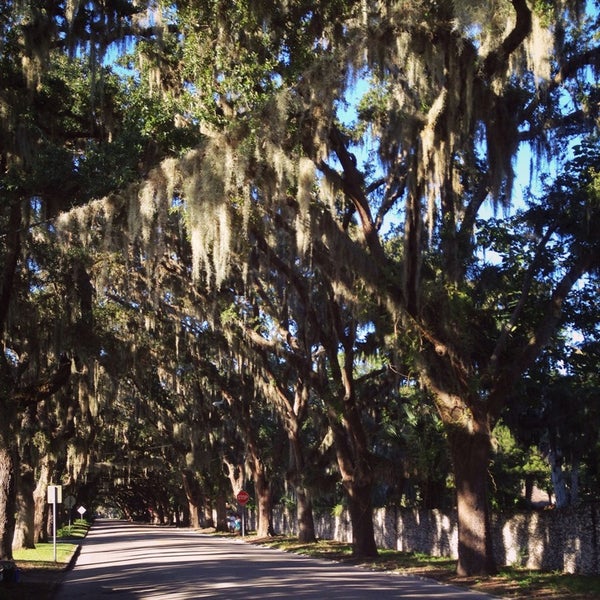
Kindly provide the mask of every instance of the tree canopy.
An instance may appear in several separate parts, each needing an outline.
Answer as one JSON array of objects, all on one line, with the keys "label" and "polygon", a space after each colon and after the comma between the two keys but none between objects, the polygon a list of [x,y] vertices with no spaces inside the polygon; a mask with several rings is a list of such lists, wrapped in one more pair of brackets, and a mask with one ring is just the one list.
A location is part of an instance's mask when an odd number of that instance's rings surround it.
[{"label": "tree canopy", "polygon": [[[452,2],[292,1],[277,3],[205,0],[131,2],[127,0],[12,1],[0,7],[0,179],[3,270],[0,276],[0,316],[4,346],[0,408],[0,558],[10,557],[17,488],[31,500],[17,523],[23,539],[40,527],[33,500],[51,480],[99,499],[109,480],[118,484],[111,497],[127,515],[200,519],[214,508],[221,527],[227,514],[224,498],[252,479],[262,533],[270,533],[272,504],[287,497],[296,504],[301,538],[314,539],[313,511],[319,503],[347,503],[353,527],[353,549],[358,557],[376,554],[372,518],[373,502],[457,506],[459,528],[459,574],[479,574],[495,570],[490,534],[490,487],[500,472],[517,474],[514,484],[492,488],[493,505],[518,501],[521,484],[546,486],[552,471],[555,497],[569,486],[556,478],[570,455],[570,497],[577,500],[580,466],[585,487],[597,477],[598,432],[590,428],[585,446],[568,434],[582,414],[595,414],[599,241],[595,223],[599,213],[598,90],[598,12],[595,3],[552,1]],[[587,399],[559,426],[554,417],[564,395]]]}]

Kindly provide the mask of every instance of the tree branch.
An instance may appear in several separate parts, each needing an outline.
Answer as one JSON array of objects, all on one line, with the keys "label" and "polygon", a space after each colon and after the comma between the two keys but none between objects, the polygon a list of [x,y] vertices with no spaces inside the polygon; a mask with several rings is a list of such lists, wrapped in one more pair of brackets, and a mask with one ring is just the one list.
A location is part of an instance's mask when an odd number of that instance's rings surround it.
[{"label": "tree branch", "polygon": [[554,232],[554,228],[548,228],[545,234],[537,245],[535,256],[526,273],[520,293],[520,298],[511,315],[508,321],[503,328],[492,353],[490,360],[490,369],[493,373],[497,368],[500,356],[505,350],[509,335],[519,318],[528,298],[540,260],[542,252]]},{"label": "tree branch", "polygon": [[488,78],[493,76],[505,68],[511,53],[515,51],[531,31],[532,23],[532,18],[531,11],[527,5],[526,0],[511,0],[516,13],[516,21],[515,26],[497,49],[489,53],[484,61],[484,73]]},{"label": "tree branch", "polygon": [[40,380],[35,383],[16,390],[12,398],[22,407],[25,407],[34,404],[36,404],[51,396],[68,383],[71,372],[71,360],[65,355],[61,355],[59,364],[54,372],[45,378]]}]

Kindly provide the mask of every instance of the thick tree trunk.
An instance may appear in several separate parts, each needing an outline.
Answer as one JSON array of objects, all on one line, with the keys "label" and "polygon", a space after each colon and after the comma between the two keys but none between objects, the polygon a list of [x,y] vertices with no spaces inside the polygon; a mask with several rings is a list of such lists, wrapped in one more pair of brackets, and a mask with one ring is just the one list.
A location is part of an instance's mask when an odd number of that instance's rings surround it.
[{"label": "thick tree trunk", "polygon": [[0,560],[12,560],[12,543],[14,534],[15,522],[16,488],[16,478],[18,459],[15,441],[12,428],[16,417],[16,406],[11,402],[12,382],[8,365],[3,352],[0,361]]},{"label": "thick tree trunk", "polygon": [[13,550],[24,548],[35,548],[35,504],[33,495],[35,486],[34,476],[32,471],[29,469],[22,473],[18,481],[16,507],[17,513],[14,536],[12,544]]},{"label": "thick tree trunk", "polygon": [[451,364],[444,349],[422,355],[421,375],[434,400],[444,426],[452,459],[456,493],[458,524],[458,551],[457,574],[461,576],[491,575],[497,573],[492,546],[488,491],[491,444],[491,429],[494,417],[490,397],[487,403],[480,398],[477,391],[470,392],[468,374]]},{"label": "thick tree trunk", "polygon": [[491,539],[491,528],[488,495],[488,472],[490,457],[490,437],[487,425],[475,424],[474,431],[463,424],[455,423],[447,426],[449,443],[454,465],[454,474],[457,497],[458,527],[458,552],[457,575],[462,576],[473,576],[494,574],[496,570]]},{"label": "thick tree trunk", "polygon": [[369,558],[378,556],[378,550],[375,542],[373,521],[372,498],[373,476],[370,461],[371,459],[359,413],[353,401],[345,400],[346,405],[344,413],[343,425],[339,423],[337,416],[334,412],[330,413],[329,420],[333,433],[336,456],[344,488],[347,495],[352,528],[352,555],[358,558]]},{"label": "thick tree trunk", "polygon": [[47,522],[46,499],[50,471],[52,467],[49,456],[45,455],[40,462],[37,484],[33,494],[34,504],[34,543],[45,542],[49,539],[46,534],[47,530]]},{"label": "thick tree trunk", "polygon": [[0,434],[0,560],[12,560],[12,543],[15,525],[15,460],[13,451],[7,443],[6,437]]},{"label": "thick tree trunk", "polygon": [[347,495],[352,528],[352,556],[364,558],[376,557],[378,552],[374,536],[372,501],[372,475],[368,465],[368,456],[353,456],[349,449],[343,430],[335,424],[334,436],[337,460],[344,488]]},{"label": "thick tree trunk", "polygon": [[224,492],[217,495],[215,501],[216,523],[216,530],[221,532],[228,531],[227,514],[227,496]]},{"label": "thick tree trunk", "polygon": [[350,516],[352,525],[352,540],[353,556],[358,557],[374,557],[378,555],[378,550],[375,541],[373,519],[372,492],[372,486],[370,482],[365,482],[363,485],[352,482],[344,482],[348,497],[348,503]]},{"label": "thick tree trunk", "polygon": [[1,359],[0,402],[0,560],[12,560],[12,544],[15,526],[16,490],[16,472],[18,461],[16,447],[12,430],[15,417],[15,408],[10,400],[10,384],[7,365],[5,361]]},{"label": "thick tree trunk", "polygon": [[272,492],[270,484],[267,478],[264,466],[260,460],[256,460],[252,468],[254,480],[254,485],[256,496],[258,516],[257,531],[256,533],[258,537],[263,537],[270,536],[274,534],[272,522]]},{"label": "thick tree trunk", "polygon": [[189,523],[189,527],[195,529],[199,529],[201,526],[201,522],[199,510],[199,507],[190,501],[188,501],[188,509]]},{"label": "thick tree trunk", "polygon": [[290,468],[288,474],[288,480],[295,489],[297,501],[298,538],[301,543],[311,543],[316,541],[316,537],[311,496],[310,492],[305,485],[304,480],[305,465],[303,451],[301,444],[297,436],[297,427],[293,428],[288,428],[288,436],[290,447]]},{"label": "thick tree trunk", "polygon": [[200,508],[202,500],[202,494],[197,479],[192,471],[188,470],[183,470],[182,475],[184,489],[188,503],[189,509],[189,526],[196,529],[200,528]]},{"label": "thick tree trunk", "polygon": [[[200,522],[202,527],[215,527],[215,517],[213,513],[213,507],[211,502],[205,497],[201,509],[201,517]],[[227,511],[224,509],[223,514]]]},{"label": "thick tree trunk", "polygon": [[312,543],[316,541],[316,537],[313,510],[312,501],[310,497],[310,493],[301,486],[296,488],[297,504],[298,539],[302,543]]}]

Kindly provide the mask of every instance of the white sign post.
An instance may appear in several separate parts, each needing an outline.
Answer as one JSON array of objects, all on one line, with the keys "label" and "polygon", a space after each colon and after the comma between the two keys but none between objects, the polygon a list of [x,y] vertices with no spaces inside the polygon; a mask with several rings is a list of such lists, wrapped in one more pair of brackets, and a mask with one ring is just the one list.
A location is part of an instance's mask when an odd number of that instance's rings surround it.
[{"label": "white sign post", "polygon": [[54,562],[57,562],[56,530],[57,520],[57,504],[62,503],[62,485],[49,485],[47,491],[47,497],[48,503],[51,503],[53,507],[53,550]]}]

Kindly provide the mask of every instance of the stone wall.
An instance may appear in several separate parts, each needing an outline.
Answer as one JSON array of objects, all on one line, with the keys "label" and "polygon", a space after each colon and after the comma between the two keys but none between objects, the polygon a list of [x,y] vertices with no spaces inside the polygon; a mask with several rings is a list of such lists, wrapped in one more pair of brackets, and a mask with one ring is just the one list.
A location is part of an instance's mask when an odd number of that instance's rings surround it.
[{"label": "stone wall", "polygon": [[[534,511],[493,515],[493,543],[498,565],[521,566],[534,569],[555,570],[568,573],[600,574],[600,506],[589,505],[580,507],[558,510]],[[435,556],[457,557],[457,536],[456,514],[433,511],[392,508],[378,508],[373,515],[377,546],[409,552],[420,552]],[[352,533],[348,514],[344,511],[340,516],[323,513],[314,514],[317,537],[345,542],[351,541]],[[293,514],[283,510],[276,510],[274,517],[274,528],[279,533],[297,534],[296,521]]]}]

